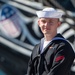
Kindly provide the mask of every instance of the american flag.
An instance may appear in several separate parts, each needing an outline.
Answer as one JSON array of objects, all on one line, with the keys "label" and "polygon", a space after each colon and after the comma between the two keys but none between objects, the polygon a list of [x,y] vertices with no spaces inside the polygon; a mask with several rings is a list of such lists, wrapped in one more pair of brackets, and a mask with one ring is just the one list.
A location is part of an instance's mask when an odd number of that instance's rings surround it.
[{"label": "american flag", "polygon": [[19,15],[18,15],[16,10],[14,10],[16,9],[9,5],[4,5],[1,10],[1,19],[0,24],[1,22],[1,28],[2,32],[8,36],[15,38],[19,36],[21,32],[20,21],[19,23],[20,18]]}]

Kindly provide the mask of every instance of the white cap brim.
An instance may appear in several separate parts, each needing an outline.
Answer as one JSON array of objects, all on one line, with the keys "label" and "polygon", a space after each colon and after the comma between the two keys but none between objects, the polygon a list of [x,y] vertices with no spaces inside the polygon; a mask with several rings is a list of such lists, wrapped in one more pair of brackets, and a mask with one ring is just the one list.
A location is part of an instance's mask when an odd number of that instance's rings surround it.
[{"label": "white cap brim", "polygon": [[39,19],[40,18],[61,18],[63,14],[63,12],[59,12],[53,9],[54,10],[48,11],[50,10],[46,11],[48,10],[44,11],[36,11],[36,13]]}]

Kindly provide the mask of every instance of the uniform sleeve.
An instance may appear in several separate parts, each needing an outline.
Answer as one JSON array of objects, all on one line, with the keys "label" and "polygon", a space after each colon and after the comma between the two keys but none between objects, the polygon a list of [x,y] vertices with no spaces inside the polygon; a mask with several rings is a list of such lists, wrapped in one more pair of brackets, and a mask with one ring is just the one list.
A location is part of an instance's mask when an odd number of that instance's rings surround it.
[{"label": "uniform sleeve", "polygon": [[74,58],[74,53],[71,47],[69,46],[64,46],[60,48],[56,53],[54,57],[53,63],[49,73],[46,75],[69,75],[71,65],[72,65]]},{"label": "uniform sleeve", "polygon": [[31,75],[32,72],[33,74],[34,69],[33,68],[33,64],[34,60],[33,59],[35,58],[36,54],[37,45],[35,45],[32,52],[30,59],[28,63],[27,75]]},{"label": "uniform sleeve", "polygon": [[31,67],[32,59],[32,53],[30,59],[28,63],[27,75],[30,75],[31,71]]}]

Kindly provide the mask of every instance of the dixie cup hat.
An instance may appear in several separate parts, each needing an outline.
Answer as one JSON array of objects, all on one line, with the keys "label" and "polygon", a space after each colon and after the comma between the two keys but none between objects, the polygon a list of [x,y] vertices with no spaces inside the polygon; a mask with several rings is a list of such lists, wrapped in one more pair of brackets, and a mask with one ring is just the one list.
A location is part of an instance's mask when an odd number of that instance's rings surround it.
[{"label": "dixie cup hat", "polygon": [[39,19],[40,18],[61,18],[63,14],[63,12],[60,12],[55,9],[51,7],[49,8],[50,7],[46,8],[45,8],[41,11],[36,11],[36,13]]}]

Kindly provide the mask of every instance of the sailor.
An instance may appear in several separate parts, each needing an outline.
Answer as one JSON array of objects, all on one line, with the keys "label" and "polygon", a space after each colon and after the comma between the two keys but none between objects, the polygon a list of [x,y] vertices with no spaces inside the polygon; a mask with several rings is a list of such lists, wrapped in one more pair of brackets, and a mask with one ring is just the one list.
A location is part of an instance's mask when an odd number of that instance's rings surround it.
[{"label": "sailor", "polygon": [[36,12],[36,13],[38,17],[38,25],[40,28],[44,36],[41,40],[39,44],[35,45],[29,61],[27,73],[27,75],[70,75],[70,69],[74,59],[74,55],[75,55],[73,50],[69,42],[59,33],[57,33],[57,28],[61,25],[60,18],[62,17],[63,13],[64,12],[60,12],[55,9],[51,7],[49,8],[44,8],[43,10],[39,11]]}]

